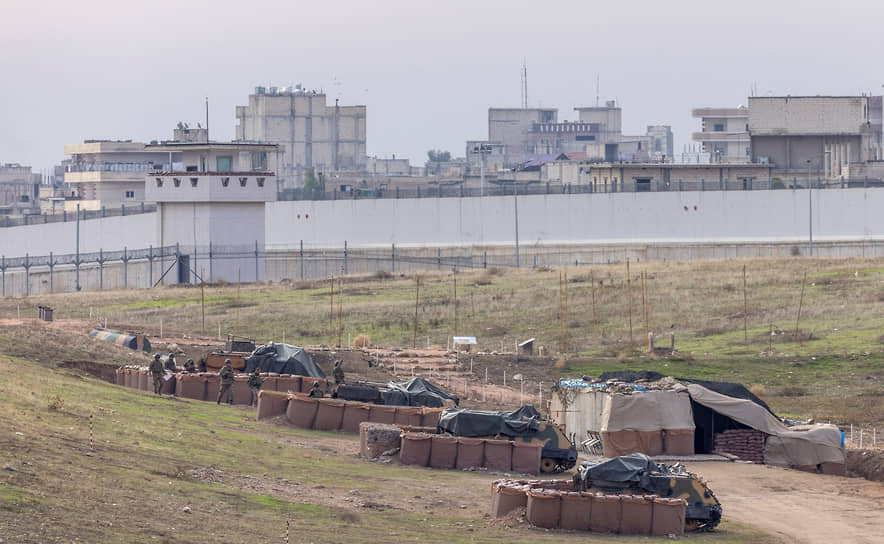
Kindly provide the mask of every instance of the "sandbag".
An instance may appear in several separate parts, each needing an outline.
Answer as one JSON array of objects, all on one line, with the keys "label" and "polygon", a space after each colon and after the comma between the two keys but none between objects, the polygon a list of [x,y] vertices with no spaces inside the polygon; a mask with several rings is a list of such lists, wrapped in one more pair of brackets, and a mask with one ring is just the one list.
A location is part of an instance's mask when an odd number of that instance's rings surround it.
[{"label": "sandbag", "polygon": [[430,461],[431,448],[432,444],[432,435],[421,433],[402,433],[401,438],[400,461],[407,465],[428,466]]},{"label": "sandbag", "polygon": [[[218,373],[207,372],[201,374],[205,377],[206,383],[206,399],[204,400],[216,401],[220,390],[220,377]],[[226,398],[220,400],[226,402]]]},{"label": "sandbag", "polygon": [[694,429],[665,429],[663,432],[663,449],[665,454],[677,456],[692,456],[694,453]]},{"label": "sandbag", "polygon": [[318,409],[318,404],[317,399],[298,394],[299,395],[289,395],[289,400],[286,412],[286,417],[289,422],[299,428],[309,429],[313,427],[314,422]]},{"label": "sandbag", "polygon": [[371,406],[367,404],[356,402],[345,402],[344,411],[341,426],[341,430],[347,432],[358,433],[360,423],[370,421],[370,414]]},{"label": "sandbag", "polygon": [[139,384],[138,388],[144,391],[153,391],[152,373],[146,370],[139,370],[139,378],[138,382]]},{"label": "sandbag", "polygon": [[262,390],[279,391],[278,384],[278,380],[279,374],[273,372],[263,373],[262,371]]},{"label": "sandbag", "polygon": [[621,498],[621,515],[620,534],[631,535],[645,535],[650,534],[651,530],[653,509],[653,502],[654,496],[632,495],[623,495]]},{"label": "sandbag", "polygon": [[374,423],[379,423],[391,425],[395,423],[397,407],[393,406],[377,405],[371,405],[370,421]]},{"label": "sandbag", "polygon": [[484,447],[485,439],[477,438],[457,437],[457,446],[456,469],[475,468],[482,467],[484,460]]},{"label": "sandbag", "polygon": [[340,429],[344,411],[344,402],[333,399],[320,398],[318,401],[318,408],[315,420],[313,425],[313,429],[330,431]]},{"label": "sandbag", "polygon": [[512,468],[512,442],[505,440],[486,440],[484,447],[484,466],[490,471],[509,472]]},{"label": "sandbag", "polygon": [[422,407],[422,422],[418,425],[426,427],[431,427],[435,428],[438,424],[439,418],[444,408],[436,408]]},{"label": "sandbag", "polygon": [[532,488],[527,491],[527,518],[530,523],[538,527],[551,529],[559,527],[560,522],[561,504],[560,491],[537,489]]},{"label": "sandbag", "polygon": [[300,392],[309,392],[312,387],[312,382],[310,382],[310,388],[304,391],[302,387],[302,377],[297,375],[281,374],[277,379],[277,390],[283,392],[290,392],[295,393]]},{"label": "sandbag", "polygon": [[641,453],[644,453],[649,456],[655,456],[662,455],[664,450],[663,435],[663,430],[656,430],[654,431],[637,431],[637,433],[641,449]]},{"label": "sandbag", "polygon": [[592,499],[592,506],[590,514],[590,529],[592,532],[609,533],[617,533],[620,527],[621,511],[621,499],[619,495],[613,495],[595,494]]},{"label": "sandbag", "polygon": [[167,373],[163,375],[163,382],[161,390],[161,394],[168,395],[174,395],[176,388],[176,375]]},{"label": "sandbag", "polygon": [[687,504],[685,500],[681,499],[674,499],[657,497],[653,499],[652,525],[651,534],[654,536],[665,536],[671,534],[678,536],[682,535],[684,531],[685,512]]},{"label": "sandbag", "polygon": [[527,507],[527,498],[528,485],[519,485],[515,482],[511,480],[498,480],[492,483],[492,518],[500,518],[519,508],[523,508]]},{"label": "sandbag", "polygon": [[123,384],[123,373],[121,368],[116,368],[115,371],[115,379],[114,383],[119,386]]},{"label": "sandbag", "polygon": [[823,474],[845,476],[845,463],[826,462],[820,464],[821,471]]},{"label": "sandbag", "polygon": [[525,474],[537,474],[540,470],[541,456],[543,444],[539,443],[530,443],[514,441],[512,453],[512,471]]},{"label": "sandbag", "polygon": [[393,425],[364,422],[359,426],[360,438],[360,451],[362,456],[369,459],[375,459],[383,453],[397,448],[401,448],[401,432],[399,428]]},{"label": "sandbag", "polygon": [[234,383],[232,387],[233,395],[233,403],[240,405],[248,405],[251,400],[251,392],[248,383],[249,376],[245,374],[241,374],[234,377]]},{"label": "sandbag", "polygon": [[394,423],[398,425],[417,426],[421,426],[422,420],[422,412],[420,407],[406,407],[400,406],[396,408]]},{"label": "sandbag", "polygon": [[561,529],[588,531],[590,530],[590,519],[593,495],[592,493],[576,492],[563,492],[561,495],[561,516],[560,525]]},{"label": "sandbag", "polygon": [[261,390],[258,395],[257,412],[256,419],[260,420],[278,416],[285,415],[288,407],[289,399],[287,394],[274,391],[269,391]]},{"label": "sandbag", "polygon": [[441,468],[450,469],[455,468],[456,464],[457,448],[457,438],[453,437],[438,435],[433,435],[432,440],[430,464],[433,468]]},{"label": "sandbag", "polygon": [[175,395],[179,397],[200,400],[206,400],[205,377],[195,374],[181,374],[176,381],[176,388]]}]

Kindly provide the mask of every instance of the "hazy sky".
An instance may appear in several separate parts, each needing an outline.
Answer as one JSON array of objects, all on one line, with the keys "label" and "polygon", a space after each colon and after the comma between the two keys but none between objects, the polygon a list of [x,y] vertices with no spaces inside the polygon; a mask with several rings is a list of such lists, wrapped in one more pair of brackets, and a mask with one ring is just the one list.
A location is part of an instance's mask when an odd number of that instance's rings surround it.
[{"label": "hazy sky", "polygon": [[487,137],[487,107],[519,107],[521,59],[527,59],[529,106],[559,107],[559,120],[574,120],[573,106],[594,105],[597,75],[601,79],[601,100],[616,99],[623,108],[624,133],[644,133],[647,124],[672,124],[678,153],[699,125],[689,112],[696,106],[733,106],[744,104],[754,82],[759,94],[857,94],[882,92],[882,5],[872,1],[634,1],[629,2],[561,1],[275,1],[101,0],[22,2],[0,2],[0,160],[47,168],[63,159],[63,145],[89,139],[168,139],[178,120],[194,123],[204,119],[204,97],[209,95],[211,139],[228,140],[235,136],[234,106],[245,104],[255,85],[296,85],[325,90],[331,103],[368,105],[368,154],[411,158],[413,164],[423,164],[428,148],[446,149],[462,157],[466,140]]}]

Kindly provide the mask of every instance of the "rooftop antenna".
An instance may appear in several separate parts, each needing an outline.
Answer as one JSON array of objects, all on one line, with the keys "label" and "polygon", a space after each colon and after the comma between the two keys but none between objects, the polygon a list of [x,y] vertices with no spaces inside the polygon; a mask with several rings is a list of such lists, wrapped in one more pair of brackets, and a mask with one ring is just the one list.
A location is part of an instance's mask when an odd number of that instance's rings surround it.
[{"label": "rooftop antenna", "polygon": [[600,85],[600,77],[597,73],[596,99],[596,107],[599,107],[600,99],[600,91],[599,93]]},{"label": "rooftop antenna", "polygon": [[207,95],[205,98],[206,114],[206,142],[208,145],[209,141],[209,103]]},{"label": "rooftop antenna", "polygon": [[528,98],[527,69],[526,60],[523,56],[523,63],[521,72],[522,92],[522,108],[527,110],[528,104]]}]

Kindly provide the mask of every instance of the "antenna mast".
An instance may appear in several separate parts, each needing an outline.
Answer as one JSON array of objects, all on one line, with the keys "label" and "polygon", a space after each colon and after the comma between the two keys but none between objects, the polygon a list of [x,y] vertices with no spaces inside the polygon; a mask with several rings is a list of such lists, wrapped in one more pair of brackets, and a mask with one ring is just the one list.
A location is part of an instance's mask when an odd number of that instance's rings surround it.
[{"label": "antenna mast", "polygon": [[527,71],[526,60],[527,59],[523,58],[523,63],[521,71],[521,78],[522,86],[521,84],[522,98],[522,108],[527,110],[528,104],[528,98],[527,75]]}]

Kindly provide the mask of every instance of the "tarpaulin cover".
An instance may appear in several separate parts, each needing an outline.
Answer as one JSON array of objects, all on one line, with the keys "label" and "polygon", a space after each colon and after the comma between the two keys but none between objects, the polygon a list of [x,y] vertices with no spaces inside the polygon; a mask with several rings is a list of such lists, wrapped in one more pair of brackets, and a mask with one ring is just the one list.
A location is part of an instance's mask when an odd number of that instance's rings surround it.
[{"label": "tarpaulin cover", "polygon": [[[661,467],[648,456],[640,453],[633,454],[617,457],[590,467],[584,472],[590,480],[601,480],[615,482],[628,482],[639,483],[650,471],[665,472],[665,467]],[[580,470],[582,476],[584,471]]]},{"label": "tarpaulin cover", "polygon": [[245,372],[250,373],[257,367],[262,372],[272,372],[282,374],[291,374],[324,379],[326,376],[306,351],[302,348],[286,344],[272,343],[257,348],[246,360]]},{"label": "tarpaulin cover", "polygon": [[611,380],[616,380],[631,383],[641,380],[652,382],[658,381],[666,376],[657,372],[644,370],[643,371],[623,370],[621,371],[611,371],[603,373],[599,376],[599,379],[604,381]]},{"label": "tarpaulin cover", "polygon": [[526,435],[537,429],[537,425],[540,415],[532,405],[526,405],[515,411],[490,411],[450,408],[443,411],[439,419],[438,428],[443,432],[447,432],[457,436],[478,437],[502,435],[509,437],[516,437]]},{"label": "tarpaulin cover", "polygon": [[643,431],[658,431],[664,429],[694,429],[694,421],[689,396],[685,390],[665,390],[661,391],[652,391],[630,394],[611,394],[606,397],[602,415],[601,431],[618,431],[622,430]]},{"label": "tarpaulin cover", "polygon": [[741,384],[729,382],[720,382],[696,380],[681,378],[675,378],[678,380],[690,384],[697,384],[717,393],[727,396],[742,399],[749,400],[764,408],[772,414],[773,412],[766,403]]},{"label": "tarpaulin cover", "polygon": [[416,377],[404,382],[389,382],[383,394],[384,404],[400,406],[419,406],[440,407],[444,406],[446,400],[453,400],[455,404],[459,404],[459,397],[442,389],[423,378]]}]

